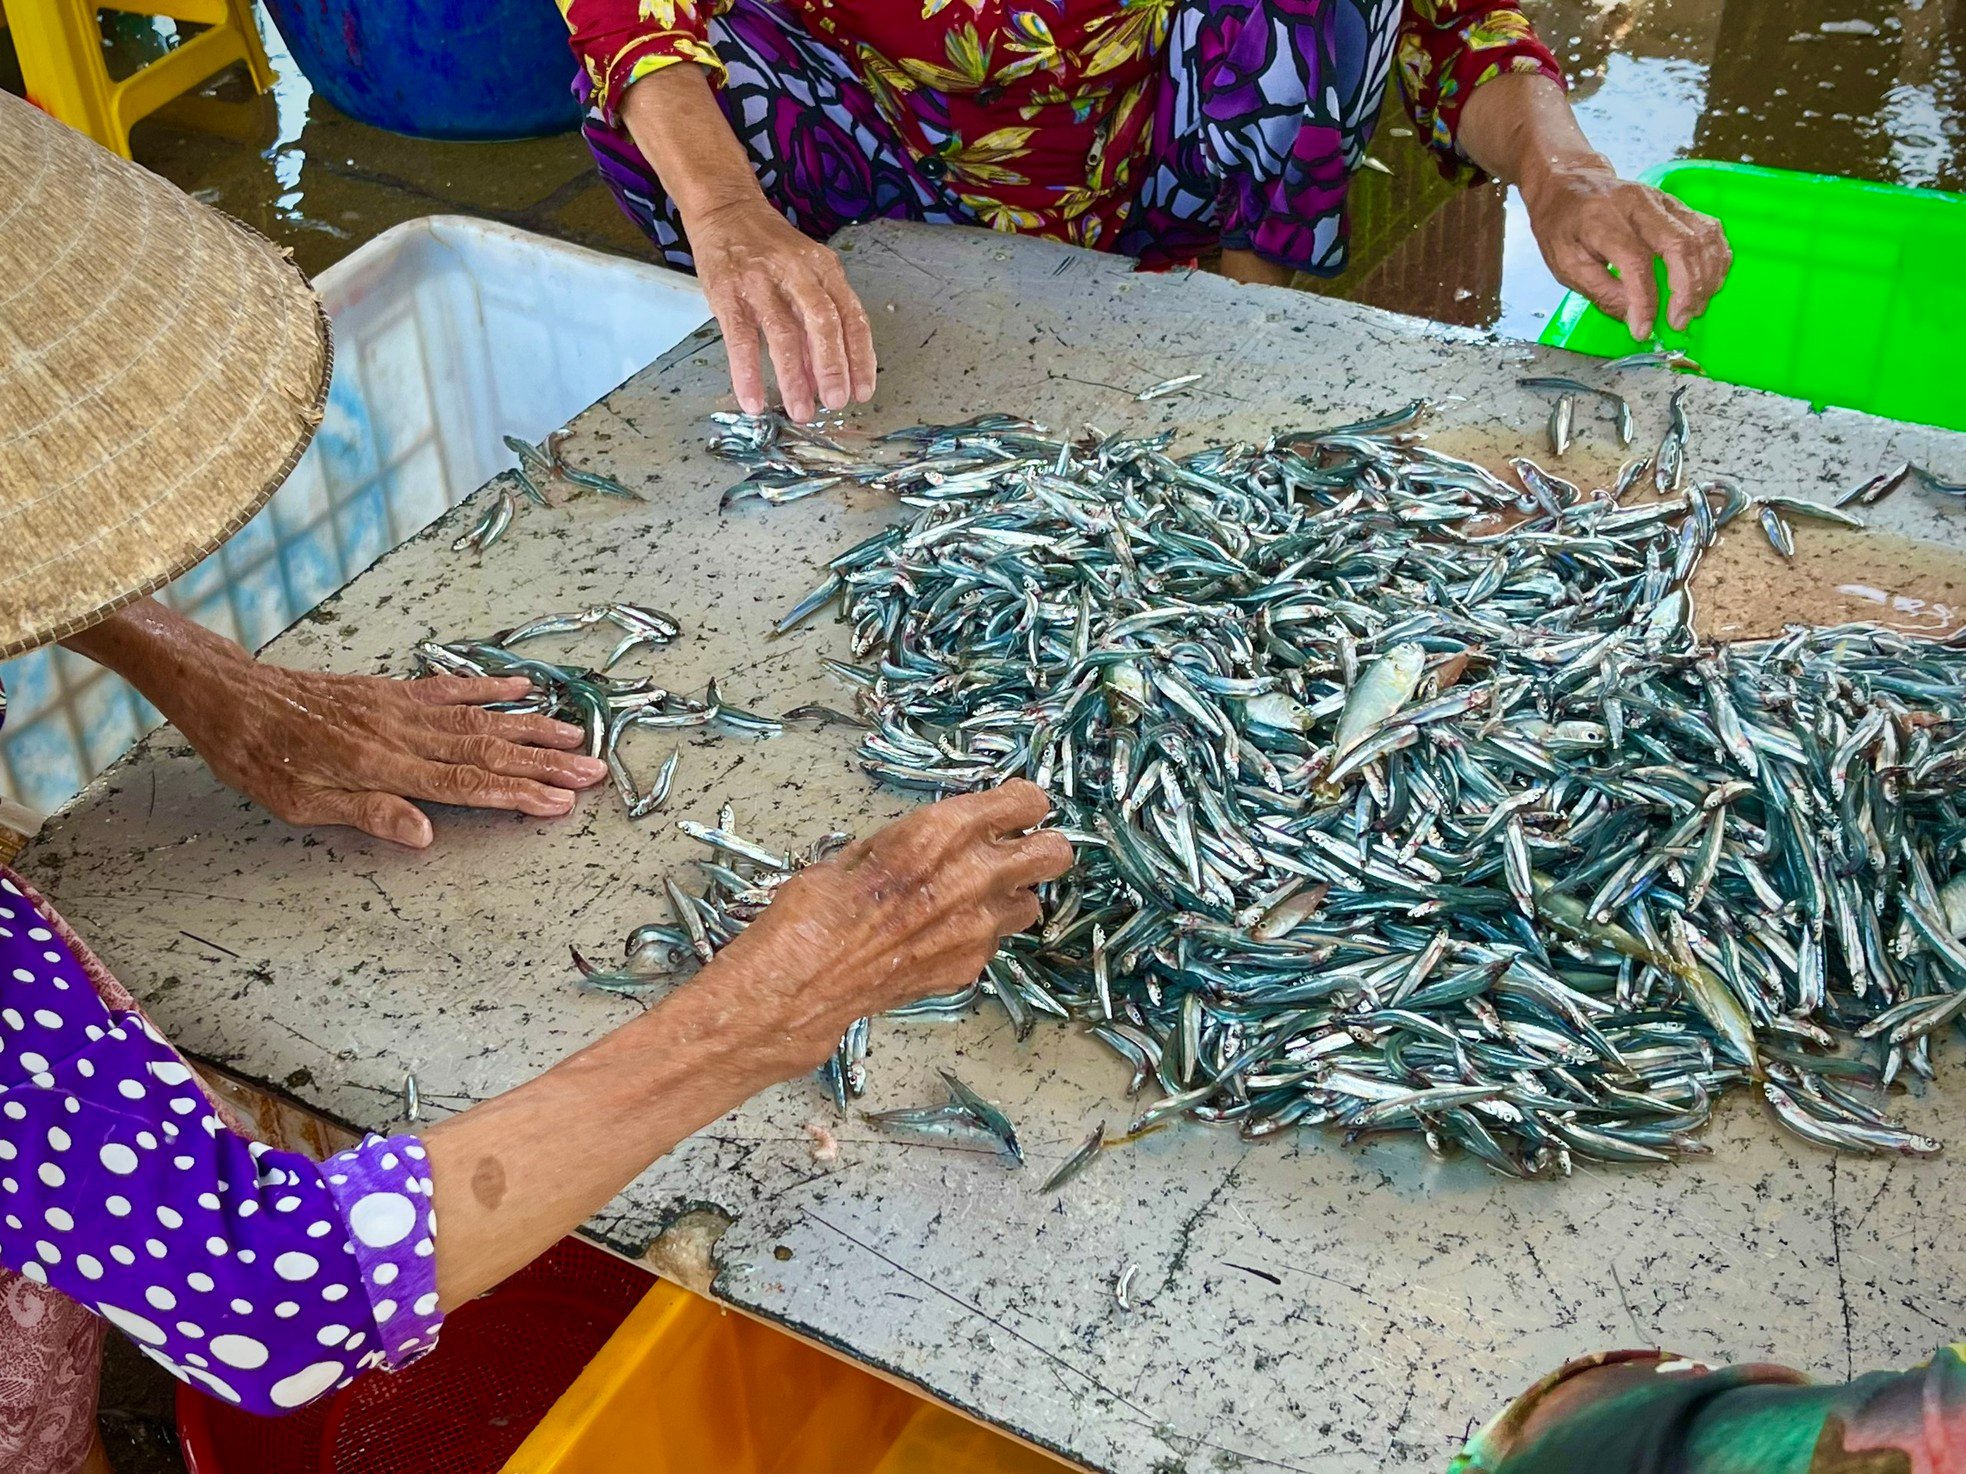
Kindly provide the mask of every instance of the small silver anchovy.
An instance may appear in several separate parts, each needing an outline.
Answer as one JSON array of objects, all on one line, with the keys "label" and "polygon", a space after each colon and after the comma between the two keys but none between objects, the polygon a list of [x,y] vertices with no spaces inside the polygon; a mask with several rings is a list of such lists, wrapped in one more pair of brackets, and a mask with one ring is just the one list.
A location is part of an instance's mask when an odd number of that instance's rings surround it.
[{"label": "small silver anchovy", "polygon": [[983,1130],[997,1141],[1001,1150],[1019,1166],[1023,1165],[1024,1158],[1011,1123],[1002,1111],[969,1088],[948,1070],[939,1070],[939,1074],[950,1092],[952,1102],[970,1112]]},{"label": "small silver anchovy", "polygon": [[1703,372],[1700,365],[1681,350],[1655,348],[1637,352],[1609,361],[1605,366],[1608,370],[1615,371],[1648,367],[1662,367],[1697,374]]},{"label": "small silver anchovy", "polygon": [[1135,402],[1147,402],[1178,393],[1189,388],[1200,381],[1205,376],[1200,373],[1192,373],[1162,381],[1140,391],[1134,395]]},{"label": "small silver anchovy", "polygon": [[1548,425],[1548,438],[1553,455],[1560,458],[1566,453],[1571,443],[1576,401],[1575,396],[1569,393],[1563,393],[1558,395],[1551,410]]},{"label": "small silver anchovy", "polygon": [[1660,495],[1674,494],[1680,489],[1683,472],[1683,459],[1690,434],[1682,403],[1685,392],[1684,387],[1673,390],[1669,403],[1669,426],[1654,457],[1653,463],[1655,488]]},{"label": "small silver anchovy", "polygon": [[1923,489],[1933,493],[1958,498],[1966,498],[1966,481],[1946,481],[1926,468],[1913,464],[1910,468],[1910,474]]},{"label": "small silver anchovy", "polygon": [[1139,1265],[1134,1262],[1127,1262],[1121,1269],[1115,1282],[1114,1290],[1115,1300],[1120,1310],[1124,1312],[1131,1312],[1133,1308],[1130,1298],[1131,1287],[1139,1271]]},{"label": "small silver anchovy", "polygon": [[1098,1155],[1105,1145],[1106,1122],[1101,1122],[1081,1145],[1045,1180],[1040,1189],[1041,1194],[1053,1192],[1078,1175]]},{"label": "small silver anchovy", "polygon": [[1760,510],[1760,522],[1769,542],[1784,559],[1792,561],[1795,555],[1795,543],[1792,529],[1774,505],[1764,502]]}]

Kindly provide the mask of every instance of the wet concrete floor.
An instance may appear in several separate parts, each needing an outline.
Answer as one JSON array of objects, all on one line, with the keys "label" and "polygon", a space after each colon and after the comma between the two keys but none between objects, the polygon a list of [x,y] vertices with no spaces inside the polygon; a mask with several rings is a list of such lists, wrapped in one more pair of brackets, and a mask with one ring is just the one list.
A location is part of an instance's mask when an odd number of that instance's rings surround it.
[{"label": "wet concrete floor", "polygon": [[[1572,75],[1576,108],[1592,141],[1629,175],[1677,157],[1728,159],[1941,189],[1966,189],[1966,0],[1525,0],[1525,8]],[[476,214],[604,250],[640,256],[646,245],[593,175],[577,134],[511,143],[440,143],[408,139],[351,121],[314,93],[264,18],[261,23],[280,81],[270,96],[255,97],[234,74],[137,125],[132,146],[138,161],[291,248],[303,269],[315,274],[387,227],[431,212]],[[1345,278],[1311,288],[1506,336],[1534,337],[1563,293],[1542,263],[1518,199],[1500,188],[1454,189],[1441,180],[1394,102],[1373,151],[1392,173],[1363,172],[1354,185],[1355,265]],[[1788,566],[1756,536],[1729,537],[1702,578],[1701,623],[1713,635],[1768,633],[1771,608],[1791,619],[1876,619],[1923,631],[1957,628],[1966,595],[1959,565],[1918,546],[1867,537],[1858,556],[1854,535],[1812,527]],[[119,1474],[178,1474],[168,1378],[121,1346],[107,1358],[103,1429]],[[168,43],[170,24],[126,16],[110,20],[112,68]],[[0,30],[0,86],[20,91],[20,78]]]},{"label": "wet concrete floor", "polygon": [[[1627,176],[1682,156],[1734,161],[1952,191],[1966,189],[1966,2],[1945,0],[1525,0],[1522,5],[1571,75],[1574,106],[1592,142]],[[1361,173],[1352,186],[1358,267],[1325,291],[1520,338],[1537,335],[1562,293],[1539,256],[1518,197],[1496,188],[1458,191],[1441,182],[1406,130],[1394,104],[1373,150],[1395,173]]]},{"label": "wet concrete floor", "polygon": [[[135,160],[291,249],[303,270],[315,275],[377,234],[403,221],[440,212],[482,216],[595,248],[642,255],[645,243],[598,180],[577,133],[515,142],[461,143],[413,139],[352,121],[312,90],[262,10],[259,25],[278,80],[269,95],[255,96],[237,68],[138,123],[131,132]],[[172,22],[104,12],[111,75],[120,75],[169,42]],[[4,28],[0,29],[0,89],[23,90]],[[573,75],[569,55],[544,62]]]},{"label": "wet concrete floor", "polygon": [[[1726,159],[1951,190],[1966,188],[1966,0],[1524,0],[1524,7],[1571,73],[1577,111],[1595,144],[1628,174],[1681,156]],[[305,269],[316,273],[386,227],[422,214],[451,211],[482,215],[600,248],[641,255],[646,245],[592,174],[577,134],[511,143],[441,143],[408,139],[351,121],[314,93],[265,19],[261,22],[280,81],[270,96],[253,98],[234,75],[138,124],[132,144],[138,160],[289,246]],[[1314,288],[1505,335],[1534,337],[1562,294],[1540,259],[1519,201],[1501,188],[1454,189],[1439,178],[1394,101],[1373,150],[1392,173],[1363,172],[1354,183],[1355,265],[1344,278]],[[113,67],[167,42],[171,23],[124,16],[111,24]],[[0,87],[20,85],[0,31]]]}]

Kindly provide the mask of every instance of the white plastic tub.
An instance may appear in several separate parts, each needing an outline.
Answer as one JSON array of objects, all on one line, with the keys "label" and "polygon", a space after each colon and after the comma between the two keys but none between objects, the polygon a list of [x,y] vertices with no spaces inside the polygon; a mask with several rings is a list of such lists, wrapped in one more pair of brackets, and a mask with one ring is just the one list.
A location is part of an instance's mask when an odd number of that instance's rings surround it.
[{"label": "white plastic tub", "polygon": [[[700,288],[689,276],[468,217],[432,216],[398,225],[373,239],[316,279],[336,336],[334,374],[324,420],[310,449],[265,509],[219,551],[158,596],[200,622],[257,649],[379,558],[516,460],[500,439],[507,432],[537,442],[688,335],[711,316]],[[0,665],[8,707],[0,738],[0,782],[6,794],[43,813],[60,805],[160,719],[125,683],[66,651],[43,649]]]}]

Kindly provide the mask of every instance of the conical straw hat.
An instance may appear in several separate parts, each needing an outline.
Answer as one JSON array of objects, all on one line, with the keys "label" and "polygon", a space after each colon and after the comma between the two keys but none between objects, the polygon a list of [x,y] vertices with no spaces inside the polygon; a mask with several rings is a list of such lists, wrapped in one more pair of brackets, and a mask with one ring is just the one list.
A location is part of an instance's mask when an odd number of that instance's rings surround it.
[{"label": "conical straw hat", "polygon": [[326,322],[304,277],[264,239],[13,97],[0,92],[0,658],[75,633],[192,567],[250,519],[293,468],[320,418],[332,361]]}]

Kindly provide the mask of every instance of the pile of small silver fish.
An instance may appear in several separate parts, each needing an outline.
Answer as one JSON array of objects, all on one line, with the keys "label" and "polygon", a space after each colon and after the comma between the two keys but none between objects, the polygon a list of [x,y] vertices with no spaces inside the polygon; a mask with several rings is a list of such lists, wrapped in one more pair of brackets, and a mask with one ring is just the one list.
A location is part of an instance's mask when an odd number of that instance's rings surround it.
[{"label": "pile of small silver fish", "polygon": [[[570,466],[560,451],[566,431],[555,431],[542,446],[510,434],[503,435],[503,443],[520,457],[520,464],[508,473],[529,501],[541,507],[551,506],[543,488],[557,480],[603,495],[638,501],[645,498],[614,477]],[[509,488],[501,487],[470,529],[452,543],[452,551],[482,554],[503,537],[518,510],[519,502]]]},{"label": "pile of small silver fish", "polygon": [[1931,1033],[1966,1013],[1966,646],[1855,624],[1719,645],[1695,632],[1688,584],[1724,525],[1744,512],[1820,514],[1817,504],[1689,474],[1689,421],[1677,395],[1665,440],[1612,491],[1587,492],[1524,457],[1510,463],[1523,485],[1417,442],[1419,403],[1373,421],[1172,455],[1169,435],[1063,437],[1009,414],[853,440],[775,417],[723,417],[714,447],[752,471],[732,495],[779,500],[847,481],[891,490],[915,515],[834,557],[826,578],[779,629],[840,603],[858,664],[826,663],[857,690],[863,767],[882,782],[935,795],[980,789],[1020,775],[1046,788],[1080,863],[1045,891],[1042,925],[1005,943],[984,982],[1022,1034],[1040,1013],[1079,1021],[1157,1090],[1132,1132],[1183,1113],[1261,1137],[1298,1125],[1410,1133],[1519,1177],[1568,1169],[1573,1158],[1648,1164],[1693,1151],[1721,1091],[1748,1086],[1798,1136],[1847,1151],[1937,1151],[1884,1114],[1879,1095],[1904,1071],[1929,1076]]},{"label": "pile of small silver fish", "polygon": [[[623,738],[634,729],[708,729],[773,737],[783,730],[781,722],[725,702],[713,677],[700,700],[669,691],[648,677],[626,679],[607,674],[631,652],[664,646],[679,636],[681,626],[667,613],[628,603],[606,603],[573,613],[547,615],[481,640],[418,643],[414,653],[420,673],[475,677],[525,676],[534,689],[519,701],[492,706],[491,710],[540,714],[584,728],[586,755],[602,758],[631,820],[658,812],[667,801],[681,754],[679,746],[663,764],[651,786],[643,792],[620,751]],[[622,637],[599,670],[571,666],[520,655],[512,647],[540,637],[574,635],[599,626],[612,626]]]}]

